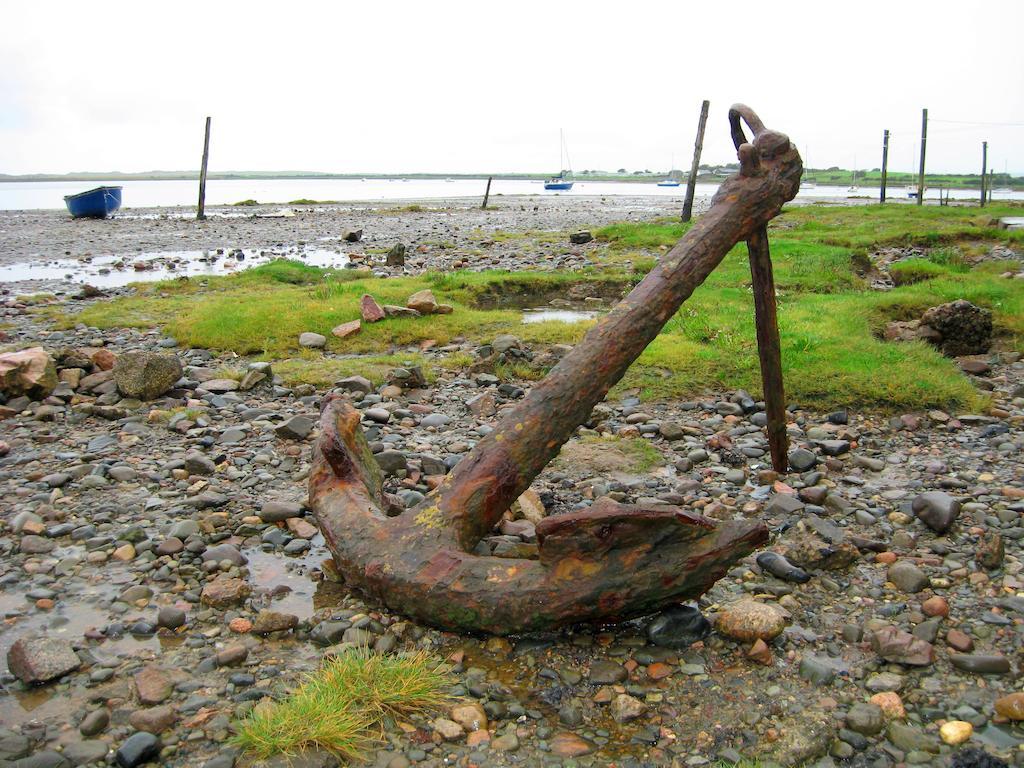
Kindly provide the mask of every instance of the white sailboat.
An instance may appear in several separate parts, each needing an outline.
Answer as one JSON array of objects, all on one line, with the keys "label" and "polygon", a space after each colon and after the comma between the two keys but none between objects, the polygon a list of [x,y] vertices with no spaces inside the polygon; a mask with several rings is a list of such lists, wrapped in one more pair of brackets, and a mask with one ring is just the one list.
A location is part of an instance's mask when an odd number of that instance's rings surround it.
[{"label": "white sailboat", "polygon": [[[560,170],[558,175],[551,178],[544,183],[544,190],[561,191],[571,190],[573,186],[571,163],[568,152],[564,136],[564,132],[560,129]],[[564,170],[568,167],[568,171]]]},{"label": "white sailboat", "polygon": [[[813,189],[817,187],[816,181],[813,179],[803,178],[801,182],[801,188],[806,189]],[[809,170],[810,166],[809,161],[809,149],[805,144],[805,152],[803,157],[805,170]]]}]

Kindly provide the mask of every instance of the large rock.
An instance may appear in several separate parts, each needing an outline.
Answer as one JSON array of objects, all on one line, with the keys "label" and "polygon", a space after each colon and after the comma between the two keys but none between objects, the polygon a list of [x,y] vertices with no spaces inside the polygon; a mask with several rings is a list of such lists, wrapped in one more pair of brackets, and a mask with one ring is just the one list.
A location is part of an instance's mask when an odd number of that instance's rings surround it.
[{"label": "large rock", "polygon": [[113,372],[117,387],[122,395],[143,400],[155,399],[170,390],[182,375],[182,366],[177,356],[139,351],[121,354],[114,365]]},{"label": "large rock", "polygon": [[1018,692],[1014,692],[1002,697],[996,700],[994,706],[997,713],[1002,716],[1015,721],[1019,721],[1024,720],[1024,693]]},{"label": "large rock", "polygon": [[241,604],[251,593],[251,589],[246,582],[236,578],[220,577],[207,583],[201,593],[201,599],[204,604],[217,608],[224,608]]},{"label": "large rock", "polygon": [[50,394],[57,385],[58,379],[53,359],[40,346],[23,350],[0,354],[0,392],[10,398],[25,395],[34,399],[41,399]]},{"label": "large rock", "polygon": [[437,312],[438,304],[431,290],[425,289],[413,294],[408,300],[406,306],[424,315],[433,314]]},{"label": "large rock", "polygon": [[710,624],[697,608],[689,606],[674,606],[665,610],[653,619],[647,626],[647,634],[650,641],[657,646],[679,649],[684,649],[706,637],[711,631]]},{"label": "large rock", "polygon": [[137,695],[140,702],[145,705],[151,705],[160,704],[170,697],[173,691],[173,684],[169,675],[163,670],[154,666],[147,666],[135,674],[134,681]]},{"label": "large rock", "polygon": [[875,652],[884,660],[909,666],[927,666],[933,663],[935,659],[935,650],[931,644],[893,626],[888,626],[873,632],[870,636],[870,643]]},{"label": "large rock", "polygon": [[313,332],[302,332],[299,337],[299,345],[303,347],[315,349],[325,347],[327,339],[324,335]]},{"label": "large rock", "polygon": [[340,324],[332,329],[332,334],[337,337],[343,339],[358,334],[361,329],[361,321],[357,319]]},{"label": "large rock", "polygon": [[81,665],[81,661],[68,641],[52,638],[38,638],[22,637],[13,644],[7,654],[7,662],[10,671],[23,682],[27,684],[40,684],[59,678],[75,670]]},{"label": "large rock", "polygon": [[405,260],[406,246],[401,243],[396,243],[389,251],[387,254],[386,261],[386,266],[404,266]]},{"label": "large rock", "polygon": [[920,494],[912,500],[912,509],[916,516],[929,527],[936,532],[942,534],[948,529],[960,514],[961,506],[960,502],[945,492],[939,491],[931,491]]},{"label": "large rock", "polygon": [[890,565],[887,576],[889,581],[893,582],[902,592],[916,593],[921,591],[929,586],[930,579],[919,567],[908,561],[901,560]]},{"label": "large rock", "polygon": [[383,309],[377,301],[370,294],[363,294],[360,300],[360,309],[362,320],[368,323],[373,323],[384,319],[386,315]]},{"label": "large rock", "polygon": [[952,356],[971,355],[987,352],[990,346],[993,326],[991,311],[977,306],[963,299],[929,308],[921,318],[922,323],[937,332],[941,339],[937,342],[945,355]]}]

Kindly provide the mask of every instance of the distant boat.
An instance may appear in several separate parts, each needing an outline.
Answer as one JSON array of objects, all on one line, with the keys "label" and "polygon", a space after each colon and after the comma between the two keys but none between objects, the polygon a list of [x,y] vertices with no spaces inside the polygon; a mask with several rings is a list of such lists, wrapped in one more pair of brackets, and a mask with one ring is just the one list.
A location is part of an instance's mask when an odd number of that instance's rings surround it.
[{"label": "distant boat", "polygon": [[[815,178],[803,178],[801,182],[801,188],[810,189],[816,188],[817,184]],[[805,172],[810,170],[809,155],[809,147],[805,144],[805,152],[803,158]]]},{"label": "distant boat", "polygon": [[105,218],[120,208],[122,203],[122,186],[102,186],[73,195],[65,196],[64,200],[69,211],[73,218]]},{"label": "distant boat", "polygon": [[[551,178],[544,183],[544,189],[554,191],[564,191],[571,190],[574,183],[570,177],[572,176],[571,161],[568,155],[564,134],[560,129],[560,158],[559,162],[561,170],[558,175]],[[564,170],[567,166],[568,171]]]},{"label": "distant boat", "polygon": [[676,167],[676,156],[673,154],[671,163],[669,163],[669,175],[657,182],[657,186],[679,186],[679,179],[674,176]]}]

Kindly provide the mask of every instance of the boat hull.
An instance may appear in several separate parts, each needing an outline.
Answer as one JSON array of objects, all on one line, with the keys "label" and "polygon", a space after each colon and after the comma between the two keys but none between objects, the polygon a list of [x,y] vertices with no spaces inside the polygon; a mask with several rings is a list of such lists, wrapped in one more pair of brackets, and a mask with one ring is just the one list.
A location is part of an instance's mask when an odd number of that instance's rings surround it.
[{"label": "boat hull", "polygon": [[574,182],[547,182],[543,185],[545,190],[553,190],[558,191],[571,190],[573,186]]},{"label": "boat hull", "polygon": [[662,187],[679,187],[681,182],[671,181],[663,181],[657,183],[657,186]]},{"label": "boat hull", "polygon": [[71,216],[75,218],[105,218],[120,208],[122,203],[122,186],[104,186],[73,195],[65,196],[64,200]]}]

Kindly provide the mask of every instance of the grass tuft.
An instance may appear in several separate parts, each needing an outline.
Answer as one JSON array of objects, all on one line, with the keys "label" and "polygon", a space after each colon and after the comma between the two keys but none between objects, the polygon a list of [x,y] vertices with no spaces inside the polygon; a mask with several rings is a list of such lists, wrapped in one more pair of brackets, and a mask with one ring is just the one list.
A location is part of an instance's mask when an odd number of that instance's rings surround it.
[{"label": "grass tuft", "polygon": [[350,650],[327,660],[319,671],[311,675],[283,701],[260,703],[248,717],[239,723],[234,743],[260,761],[279,754],[289,758],[311,750],[327,751],[346,761],[359,759],[381,733],[385,719],[425,713],[441,708],[449,699],[443,692],[450,683],[447,674],[437,662],[424,654],[385,656],[362,650]]}]

